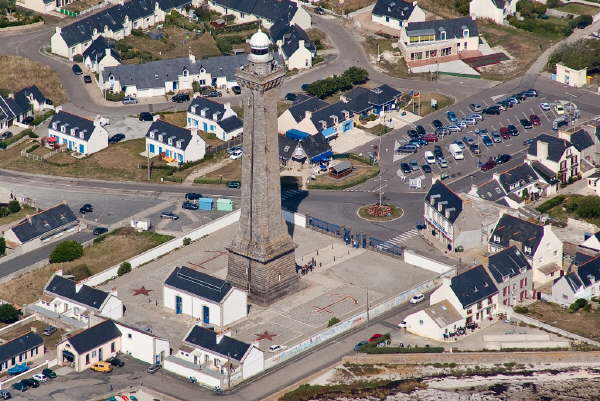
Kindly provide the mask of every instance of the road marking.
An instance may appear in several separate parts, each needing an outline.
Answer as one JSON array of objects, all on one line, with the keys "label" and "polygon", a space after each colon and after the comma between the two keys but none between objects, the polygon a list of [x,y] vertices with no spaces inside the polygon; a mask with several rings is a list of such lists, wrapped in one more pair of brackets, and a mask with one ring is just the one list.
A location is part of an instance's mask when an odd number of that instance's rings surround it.
[{"label": "road marking", "polygon": [[406,241],[416,236],[418,236],[418,230],[414,229],[405,232],[385,241],[386,243],[390,243],[396,245],[400,245]]}]

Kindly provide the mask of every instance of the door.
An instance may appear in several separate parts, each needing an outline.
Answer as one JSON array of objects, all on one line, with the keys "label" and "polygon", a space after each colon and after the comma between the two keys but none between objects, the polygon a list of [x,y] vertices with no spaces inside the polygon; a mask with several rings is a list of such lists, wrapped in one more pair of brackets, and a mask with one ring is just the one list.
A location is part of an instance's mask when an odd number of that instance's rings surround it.
[{"label": "door", "polygon": [[155,145],[153,144],[149,144],[149,152],[150,154],[154,154],[155,152]]},{"label": "door", "polygon": [[182,298],[179,296],[175,296],[175,304],[176,314],[181,314],[182,312]]},{"label": "door", "polygon": [[203,323],[204,323],[208,324],[210,319],[209,312],[209,307],[207,306],[203,306]]},{"label": "door", "polygon": [[99,359],[97,360],[102,361],[103,359],[103,350],[101,347],[98,352],[98,357]]},{"label": "door", "polygon": [[83,144],[79,144],[79,153],[82,153],[83,155],[84,151],[84,146]]},{"label": "door", "polygon": [[201,123],[203,124],[203,131],[208,132],[208,126],[206,122]]}]

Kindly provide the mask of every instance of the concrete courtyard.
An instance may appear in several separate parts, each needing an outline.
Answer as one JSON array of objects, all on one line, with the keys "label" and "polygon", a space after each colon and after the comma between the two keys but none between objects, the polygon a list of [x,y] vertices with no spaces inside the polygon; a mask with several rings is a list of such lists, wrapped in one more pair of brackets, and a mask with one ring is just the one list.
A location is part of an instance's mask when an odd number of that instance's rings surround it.
[{"label": "concrete courtyard", "polygon": [[[375,252],[348,247],[340,241],[315,231],[293,226],[290,230],[297,245],[296,256],[298,264],[302,265],[314,258],[317,264],[316,270],[300,276],[299,291],[266,308],[251,304],[248,318],[238,322],[227,328],[233,337],[248,342],[257,342],[265,352],[273,344],[290,346],[300,342],[326,327],[332,316],[342,320],[367,309],[367,296],[371,308],[378,304],[435,276],[435,272],[427,271]],[[123,320],[138,327],[151,329],[153,333],[169,339],[173,350],[177,348],[188,330],[195,322],[190,316],[177,315],[172,311],[162,307],[162,284],[174,267],[184,265],[223,278],[227,275],[227,255],[225,250],[238,226],[234,224],[133,271],[102,286],[104,290],[116,289],[127,308]],[[143,287],[149,291],[149,295],[134,295],[134,290]]]}]

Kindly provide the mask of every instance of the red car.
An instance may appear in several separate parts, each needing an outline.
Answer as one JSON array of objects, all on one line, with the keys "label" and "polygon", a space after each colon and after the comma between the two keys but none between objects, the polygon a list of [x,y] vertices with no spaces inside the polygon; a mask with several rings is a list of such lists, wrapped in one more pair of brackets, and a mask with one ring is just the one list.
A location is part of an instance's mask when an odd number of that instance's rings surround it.
[{"label": "red car", "polygon": [[487,171],[493,169],[497,164],[494,160],[490,158],[488,161],[481,166],[481,171]]},{"label": "red car", "polygon": [[511,133],[510,135],[509,131],[507,127],[501,127],[499,131],[501,136],[504,140],[510,139],[511,137]]},{"label": "red car", "polygon": [[426,141],[431,143],[432,142],[438,142],[438,136],[430,133],[422,137],[422,139]]},{"label": "red car", "polygon": [[539,126],[541,125],[541,121],[539,117],[537,115],[533,114],[529,116],[529,118],[531,122],[534,126]]},{"label": "red car", "polygon": [[377,341],[380,338],[384,336],[381,334],[373,334],[369,339],[368,341],[371,342]]}]

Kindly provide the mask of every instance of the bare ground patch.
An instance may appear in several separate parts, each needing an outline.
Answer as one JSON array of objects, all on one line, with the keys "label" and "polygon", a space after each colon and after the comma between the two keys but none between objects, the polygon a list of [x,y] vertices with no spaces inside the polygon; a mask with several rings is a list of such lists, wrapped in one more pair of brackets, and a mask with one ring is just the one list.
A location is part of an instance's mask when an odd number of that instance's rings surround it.
[{"label": "bare ground patch", "polygon": [[49,66],[41,64],[27,58],[15,56],[0,56],[0,88],[5,88],[15,92],[26,86],[36,85],[42,92],[45,96],[53,101],[55,105],[64,104],[68,100],[63,86],[56,72]]}]

